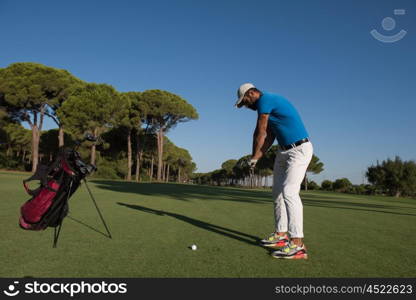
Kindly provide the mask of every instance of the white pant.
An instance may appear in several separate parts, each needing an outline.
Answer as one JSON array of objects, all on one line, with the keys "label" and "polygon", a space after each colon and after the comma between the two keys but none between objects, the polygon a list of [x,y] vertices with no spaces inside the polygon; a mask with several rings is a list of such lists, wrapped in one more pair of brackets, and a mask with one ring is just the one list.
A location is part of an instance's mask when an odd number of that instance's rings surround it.
[{"label": "white pant", "polygon": [[309,141],[294,148],[284,151],[280,149],[277,151],[274,165],[273,192],[276,232],[287,232],[293,238],[303,238],[303,206],[299,195],[300,187],[313,154],[313,146]]}]

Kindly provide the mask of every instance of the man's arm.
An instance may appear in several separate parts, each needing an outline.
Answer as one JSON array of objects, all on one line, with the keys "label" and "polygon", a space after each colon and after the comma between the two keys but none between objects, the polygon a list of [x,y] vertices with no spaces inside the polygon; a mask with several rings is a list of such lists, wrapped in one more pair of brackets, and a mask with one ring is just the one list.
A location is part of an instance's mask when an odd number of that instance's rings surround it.
[{"label": "man's arm", "polygon": [[275,136],[271,130],[268,125],[269,114],[261,114],[258,116],[257,125],[253,137],[253,147],[252,160],[257,160],[261,158],[265,154],[269,148],[273,143],[275,139]]}]

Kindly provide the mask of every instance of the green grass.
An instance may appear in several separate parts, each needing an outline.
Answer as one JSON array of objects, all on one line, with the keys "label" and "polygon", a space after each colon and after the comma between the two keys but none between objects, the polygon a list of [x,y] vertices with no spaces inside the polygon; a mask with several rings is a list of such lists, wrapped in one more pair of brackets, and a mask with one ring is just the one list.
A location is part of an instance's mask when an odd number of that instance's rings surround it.
[{"label": "green grass", "polygon": [[[257,245],[257,240],[273,230],[273,211],[270,191],[237,189],[231,188],[170,184],[127,183],[120,181],[94,180],[90,185],[114,238],[109,240],[104,235],[105,230],[83,185],[70,200],[70,215],[64,222],[58,248],[52,249],[52,228],[39,232],[24,231],[17,226],[19,208],[28,198],[20,182],[28,175],[0,172],[0,277],[250,277],[416,277],[416,266],[414,252],[416,248],[416,199],[362,196],[312,191],[303,194],[306,243],[309,249],[310,259],[306,261],[284,261],[273,259],[267,250]],[[187,247],[193,244],[198,244],[198,251],[192,251]]]}]

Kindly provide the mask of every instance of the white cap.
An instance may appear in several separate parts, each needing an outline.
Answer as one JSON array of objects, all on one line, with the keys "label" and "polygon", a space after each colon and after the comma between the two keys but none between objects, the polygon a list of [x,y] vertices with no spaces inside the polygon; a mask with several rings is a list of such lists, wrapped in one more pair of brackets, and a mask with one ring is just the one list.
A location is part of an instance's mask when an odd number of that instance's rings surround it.
[{"label": "white cap", "polygon": [[245,83],[241,85],[238,90],[237,93],[238,100],[236,101],[235,106],[238,106],[242,100],[246,92],[250,89],[256,87],[251,83]]}]

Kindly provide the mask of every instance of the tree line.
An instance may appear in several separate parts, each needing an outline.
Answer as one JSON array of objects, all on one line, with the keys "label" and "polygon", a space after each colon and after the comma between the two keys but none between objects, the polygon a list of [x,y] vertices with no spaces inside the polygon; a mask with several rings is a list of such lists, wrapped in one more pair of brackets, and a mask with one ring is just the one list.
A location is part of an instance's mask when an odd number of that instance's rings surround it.
[{"label": "tree line", "polygon": [[[354,185],[348,178],[340,178],[333,181],[329,180],[324,180],[320,185],[313,181],[308,180],[308,174],[320,174],[324,169],[324,165],[316,155],[314,155],[307,169],[304,180],[301,186],[302,190],[320,190],[365,195],[385,195],[397,197],[404,196],[416,196],[416,163],[413,161],[403,161],[399,156],[394,159],[389,159],[368,167],[366,172],[367,184]],[[257,164],[255,170],[254,175],[250,175],[249,168],[247,162],[250,158],[250,154],[237,159],[231,159],[222,163],[221,168],[207,173],[194,173],[193,178],[194,183],[221,186],[234,186],[258,188],[263,187],[269,187],[273,184],[269,180],[273,172],[273,164],[277,146],[273,146]]]},{"label": "tree line", "polygon": [[[251,155],[246,155],[238,159],[231,159],[222,163],[221,168],[207,173],[196,173],[193,175],[193,179],[196,183],[223,186],[239,186],[256,188],[264,186],[269,186],[269,180],[273,173],[274,162],[278,145],[273,145],[267,152],[258,162],[254,170],[254,174],[250,174],[250,170],[248,165]],[[324,165],[316,155],[313,156],[307,170],[303,183],[304,189],[308,190],[308,174],[320,174],[324,169]]]},{"label": "tree line", "polygon": [[[156,90],[120,92],[110,85],[84,82],[67,71],[35,63],[14,63],[5,68],[0,68],[0,132],[2,156],[0,160],[6,165],[13,152],[20,163],[28,162],[33,173],[36,169],[40,159],[50,159],[57,148],[69,145],[82,136],[85,132],[89,132],[101,140],[101,144],[92,143],[84,154],[89,156],[90,163],[97,164],[97,155],[106,170],[105,164],[112,162],[119,167],[120,161],[125,160],[125,178],[130,181],[134,175],[136,181],[140,180],[140,172],[142,165],[146,168],[148,177],[161,181],[169,179],[169,174],[176,171],[176,177],[180,181],[188,178],[196,168],[188,151],[178,147],[165,136],[167,132],[180,123],[198,119],[198,114],[194,107],[181,97],[168,91]],[[57,126],[57,130],[42,131],[45,117],[51,118]],[[20,123],[26,123],[31,130],[25,130]]]},{"label": "tree line", "polygon": [[321,184],[321,190],[334,191],[348,193],[352,193],[364,195],[385,195],[397,197],[404,196],[416,197],[416,164],[413,160],[408,161],[404,161],[399,157],[397,156],[393,159],[383,160],[381,163],[377,161],[375,165],[374,164],[367,168],[365,175],[369,183],[367,184],[354,185],[346,178],[337,179],[336,181],[324,180]]}]

